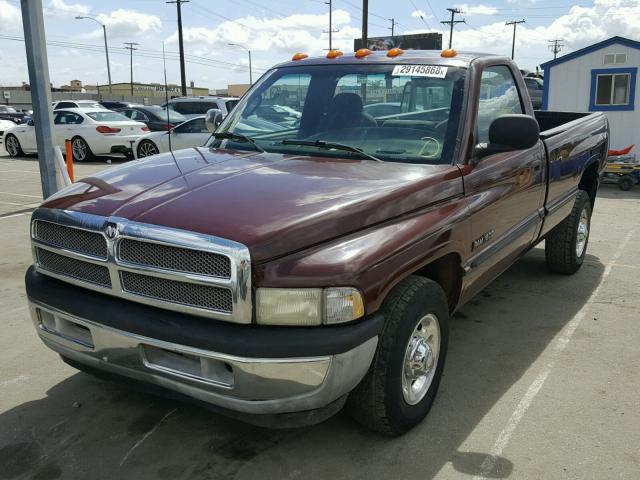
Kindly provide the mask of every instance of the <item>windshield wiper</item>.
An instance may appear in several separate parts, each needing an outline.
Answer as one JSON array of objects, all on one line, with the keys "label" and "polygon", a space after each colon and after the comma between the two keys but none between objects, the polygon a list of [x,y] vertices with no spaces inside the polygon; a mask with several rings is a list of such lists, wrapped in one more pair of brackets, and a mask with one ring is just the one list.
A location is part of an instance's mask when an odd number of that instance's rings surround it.
[{"label": "windshield wiper", "polygon": [[310,141],[306,140],[284,140],[280,143],[284,145],[313,146],[318,148],[327,149],[332,149],[346,151],[358,154],[364,157],[379,162],[383,161],[357,147],[340,143],[328,142],[321,140]]},{"label": "windshield wiper", "polygon": [[240,134],[232,132],[215,132],[211,134],[216,138],[237,140],[244,141],[251,144],[258,150],[261,152],[266,152],[263,148],[259,146],[253,138]]}]

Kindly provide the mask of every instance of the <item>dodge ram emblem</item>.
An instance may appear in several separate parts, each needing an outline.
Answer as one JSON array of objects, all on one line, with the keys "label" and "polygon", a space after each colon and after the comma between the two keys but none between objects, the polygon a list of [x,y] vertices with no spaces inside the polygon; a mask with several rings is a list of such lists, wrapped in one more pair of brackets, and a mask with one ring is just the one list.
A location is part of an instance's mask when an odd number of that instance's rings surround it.
[{"label": "dodge ram emblem", "polygon": [[105,227],[105,232],[106,236],[110,239],[114,239],[118,234],[119,233],[117,224],[110,223]]}]

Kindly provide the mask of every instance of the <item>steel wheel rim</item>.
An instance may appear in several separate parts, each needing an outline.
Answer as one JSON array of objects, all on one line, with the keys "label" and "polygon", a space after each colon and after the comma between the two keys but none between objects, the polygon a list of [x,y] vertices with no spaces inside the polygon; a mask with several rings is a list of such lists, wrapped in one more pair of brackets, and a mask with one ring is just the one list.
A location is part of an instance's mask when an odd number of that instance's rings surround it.
[{"label": "steel wheel rim", "polygon": [[156,146],[149,142],[145,142],[140,145],[139,151],[139,155],[140,157],[144,157],[154,155],[158,153]]},{"label": "steel wheel rim", "polygon": [[18,156],[17,139],[12,136],[7,138],[6,142],[6,146],[8,153],[12,156]]},{"label": "steel wheel rim", "polygon": [[583,208],[580,217],[577,229],[576,242],[576,254],[578,258],[582,256],[584,252],[588,238],[589,232],[589,220],[587,210],[586,208]]},{"label": "steel wheel rim", "polygon": [[80,139],[73,140],[72,148],[74,157],[79,161],[85,160],[87,152],[87,147],[84,141]]},{"label": "steel wheel rim", "polygon": [[437,317],[430,313],[419,319],[416,323],[406,347],[402,367],[402,391],[405,402],[412,406],[423,400],[433,381],[438,362],[441,340],[439,324]]}]

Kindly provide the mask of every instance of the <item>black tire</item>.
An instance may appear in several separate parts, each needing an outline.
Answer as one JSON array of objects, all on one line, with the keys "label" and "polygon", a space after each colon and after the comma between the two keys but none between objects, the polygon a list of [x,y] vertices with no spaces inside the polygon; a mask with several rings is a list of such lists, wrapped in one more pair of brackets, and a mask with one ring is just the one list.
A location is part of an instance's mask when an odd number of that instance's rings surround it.
[{"label": "black tire", "polygon": [[634,187],[635,182],[634,178],[630,175],[625,175],[621,177],[620,177],[618,181],[618,186],[621,190],[626,191],[630,190]]},{"label": "black tire", "polygon": [[11,158],[21,157],[25,155],[22,149],[19,141],[15,135],[9,134],[4,138],[5,145],[5,149],[8,153]]},{"label": "black tire", "polygon": [[[435,399],[445,361],[448,341],[448,321],[449,313],[447,299],[442,289],[436,282],[422,277],[410,276],[399,283],[389,294],[381,308],[381,312],[386,318],[379,340],[377,350],[369,370],[359,385],[349,395],[347,407],[354,419],[366,427],[389,436],[401,435],[419,423],[428,413]],[[440,346],[432,379],[422,398],[415,404],[409,404],[403,392],[403,382],[405,357],[417,323],[430,314],[434,315],[439,328]]]},{"label": "black tire", "polygon": [[159,154],[159,149],[153,141],[149,140],[142,140],[137,147],[137,158],[143,158],[145,157]]},{"label": "black tire", "polygon": [[[93,160],[94,156],[87,142],[81,137],[73,137],[72,140],[72,154],[74,162],[85,162]],[[84,154],[80,153],[84,150]]]},{"label": "black tire", "polygon": [[[545,252],[546,262],[549,269],[554,272],[567,275],[572,274],[578,271],[582,265],[587,249],[590,228],[591,210],[591,205],[589,195],[584,191],[580,190],[577,196],[572,210],[569,216],[561,223],[546,237],[545,244]],[[579,234],[580,220],[584,211],[586,215],[586,236],[580,253],[578,251]]]}]

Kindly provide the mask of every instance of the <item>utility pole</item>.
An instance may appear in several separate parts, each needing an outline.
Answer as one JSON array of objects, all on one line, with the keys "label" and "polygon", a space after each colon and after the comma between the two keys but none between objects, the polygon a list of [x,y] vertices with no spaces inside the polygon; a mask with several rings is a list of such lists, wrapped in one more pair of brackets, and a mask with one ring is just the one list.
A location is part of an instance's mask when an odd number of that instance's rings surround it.
[{"label": "utility pole", "polygon": [[362,9],[362,48],[367,48],[368,38],[368,0],[363,0]]},{"label": "utility pole", "polygon": [[549,40],[549,43],[551,43],[551,45],[549,45],[549,49],[553,52],[554,56],[554,61],[557,57],[557,54],[561,51],[564,46],[564,44],[558,43],[564,40],[562,39],[556,39],[554,40]]},{"label": "utility pole", "polygon": [[[332,25],[332,0],[329,0],[325,2],[324,3],[329,6],[329,28],[328,32],[329,36],[329,50],[333,50],[332,41],[332,33],[334,33],[338,31],[339,30],[333,30]],[[327,33],[326,30],[325,33]]]},{"label": "utility pole", "polygon": [[513,25],[513,34],[512,47],[511,58],[513,61],[514,57],[515,48],[516,28],[519,23],[520,24],[525,23],[525,22],[524,18],[523,20],[506,22],[506,25]]},{"label": "utility pole", "polygon": [[131,96],[135,95],[134,94],[133,83],[133,51],[138,49],[133,47],[135,46],[133,45],[139,45],[138,43],[134,42],[124,42],[125,45],[128,45],[124,48],[130,50],[130,80]]},{"label": "utility pole", "polygon": [[391,23],[391,27],[389,28],[391,31],[391,37],[394,37],[395,27],[398,23],[397,21],[396,23],[394,18],[389,19],[389,20]]},{"label": "utility pole", "polygon": [[453,29],[455,24],[462,23],[466,23],[465,19],[461,20],[455,20],[455,15],[464,13],[460,9],[456,8],[446,8],[451,14],[451,20],[447,21],[441,21],[440,23],[450,25],[450,31],[449,48],[452,48],[452,43]]},{"label": "utility pole", "polygon": [[42,0],[21,0],[21,10],[30,87],[33,107],[33,115],[43,198],[47,198],[56,192],[55,148],[52,131],[53,119],[53,113],[51,107],[51,99],[48,63],[43,16]]},{"label": "utility pole", "polygon": [[179,50],[180,63],[181,75],[181,84],[182,96],[186,96],[187,94],[185,62],[184,54],[183,37],[182,19],[181,12],[181,3],[188,3],[189,0],[172,0],[165,3],[171,4],[176,3],[177,13],[178,30]]},{"label": "utility pole", "polygon": [[88,16],[76,16],[75,19],[89,19],[94,21],[102,27],[103,31],[105,51],[108,77],[109,91],[110,95],[112,92],[112,84],[110,68],[109,54],[108,49],[106,28],[105,24],[101,22],[95,18]]}]

